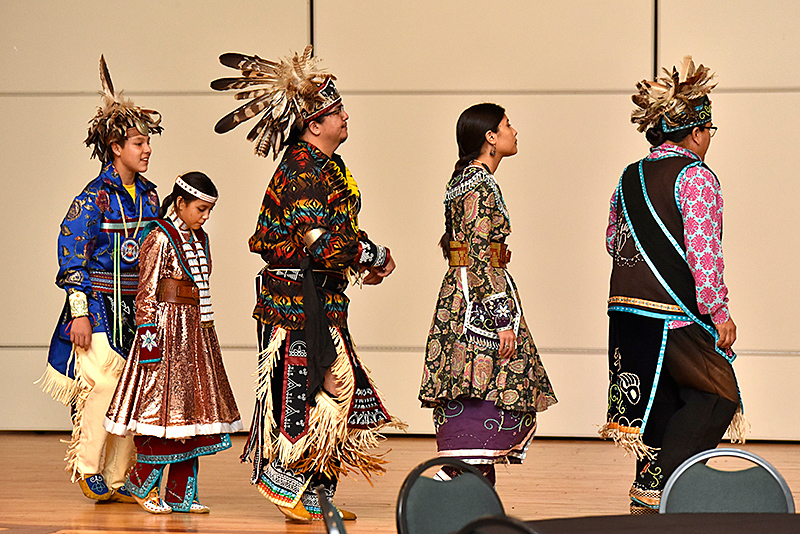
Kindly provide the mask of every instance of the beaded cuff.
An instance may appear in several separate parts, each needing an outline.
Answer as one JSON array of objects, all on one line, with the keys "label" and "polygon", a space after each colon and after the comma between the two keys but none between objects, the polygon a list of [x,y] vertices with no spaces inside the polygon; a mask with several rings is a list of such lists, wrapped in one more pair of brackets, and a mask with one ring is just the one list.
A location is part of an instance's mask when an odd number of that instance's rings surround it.
[{"label": "beaded cuff", "polygon": [[88,300],[85,293],[78,291],[71,292],[68,296],[70,308],[72,318],[83,317],[89,315],[88,304]]},{"label": "beaded cuff", "polygon": [[158,345],[156,328],[154,324],[143,324],[138,327],[137,332],[137,339],[140,344],[139,361],[140,364],[153,363],[157,363],[161,361],[161,353]]},{"label": "beaded cuff", "polygon": [[360,241],[359,244],[360,254],[358,262],[359,264],[368,265],[374,267],[384,267],[388,261],[389,255],[389,249],[381,245],[377,245],[369,241]]}]

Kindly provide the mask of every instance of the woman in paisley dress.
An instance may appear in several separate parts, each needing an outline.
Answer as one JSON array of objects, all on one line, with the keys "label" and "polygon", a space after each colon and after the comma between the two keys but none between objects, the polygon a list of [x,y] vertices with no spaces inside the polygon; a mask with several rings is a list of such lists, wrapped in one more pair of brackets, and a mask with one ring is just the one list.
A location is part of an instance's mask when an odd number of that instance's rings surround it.
[{"label": "woman in paisley dress", "polygon": [[[456,129],[459,157],[445,195],[445,231],[439,243],[449,266],[443,281],[427,342],[424,370],[419,398],[423,406],[432,408],[439,456],[457,458],[476,466],[494,483],[496,463],[522,463],[536,428],[536,414],[557,402],[523,315],[517,288],[506,268],[511,254],[504,242],[511,232],[509,215],[494,174],[501,160],[517,153],[517,131],[511,126],[503,108],[495,104],[484,103],[471,106],[460,115]],[[445,478],[457,475],[446,467],[438,476]]]}]

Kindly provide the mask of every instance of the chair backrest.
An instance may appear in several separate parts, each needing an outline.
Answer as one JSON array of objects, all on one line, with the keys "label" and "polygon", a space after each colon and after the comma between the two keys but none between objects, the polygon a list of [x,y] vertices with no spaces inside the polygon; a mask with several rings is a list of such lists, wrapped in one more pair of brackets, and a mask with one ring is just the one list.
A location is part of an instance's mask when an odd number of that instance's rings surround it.
[{"label": "chair backrest", "polygon": [[477,519],[469,523],[460,530],[457,534],[538,534],[536,530],[522,522],[509,516],[491,516]]},{"label": "chair backrest", "polygon": [[347,534],[341,516],[338,511],[332,503],[325,492],[324,487],[321,485],[315,488],[315,489],[322,512],[327,534]]},{"label": "chair backrest", "polygon": [[[505,515],[502,504],[490,482],[475,468],[459,460],[450,458],[435,458],[421,464],[409,473],[399,491],[396,517],[398,534],[449,534],[457,531],[474,519],[486,516]],[[449,466],[460,469],[463,473],[447,481],[433,479],[422,474],[427,470],[437,466]]]},{"label": "chair backrest", "polygon": [[[730,448],[717,448],[698,453],[681,464],[670,477],[662,493],[659,513],[712,513],[716,512],[733,513],[795,513],[793,497],[787,483],[775,468],[765,460],[754,454],[743,450]],[[748,460],[755,464],[753,467],[736,471],[722,471],[708,466],[704,463],[713,457],[734,457]]]}]

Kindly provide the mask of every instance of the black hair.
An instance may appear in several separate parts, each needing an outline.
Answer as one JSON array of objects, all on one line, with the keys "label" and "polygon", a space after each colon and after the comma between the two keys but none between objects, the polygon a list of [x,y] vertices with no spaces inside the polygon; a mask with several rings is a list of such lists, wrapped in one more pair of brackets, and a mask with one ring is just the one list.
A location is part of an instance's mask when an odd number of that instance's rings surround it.
[{"label": "black hair", "polygon": [[297,125],[292,126],[289,135],[286,140],[282,143],[281,148],[293,145],[298,143],[307,130],[310,122],[316,122],[319,124],[323,123],[330,114],[326,113],[310,120],[301,122]]},{"label": "black hair", "polygon": [[[218,193],[217,189],[209,177],[201,172],[193,171],[184,174],[180,176],[182,180],[192,187],[209,196],[217,197]],[[198,199],[197,197],[181,188],[176,182],[173,187],[172,192],[163,199],[158,216],[163,219],[171,205],[180,197],[188,204]]]},{"label": "black hair", "polygon": [[474,159],[478,157],[486,139],[485,135],[487,131],[497,132],[505,112],[504,108],[496,104],[490,103],[482,103],[471,106],[461,113],[456,126],[456,139],[459,151],[459,158],[455,165],[454,175],[462,170]]},{"label": "black hair", "polygon": [[[505,114],[505,108],[493,103],[480,103],[472,106],[463,111],[459,117],[456,127],[456,137],[459,153],[459,158],[455,164],[453,176],[457,175],[473,160],[479,156],[486,140],[486,131],[497,133],[500,124]],[[445,206],[445,230],[439,241],[445,259],[449,259],[450,248],[449,244],[452,238],[452,219],[448,212],[449,207]]]},{"label": "black hair", "polygon": [[122,148],[124,149],[128,137],[119,134],[119,132],[115,129],[110,132],[108,141],[106,145],[105,154],[102,155],[104,161],[100,162],[102,167],[109,163],[113,163],[115,156],[112,145],[116,143]]},{"label": "black hair", "polygon": [[693,131],[693,127],[680,129],[678,130],[666,133],[663,131],[661,122],[660,120],[657,124],[646,131],[645,136],[648,142],[654,147],[659,146],[665,142],[668,141],[676,144],[681,142]]}]

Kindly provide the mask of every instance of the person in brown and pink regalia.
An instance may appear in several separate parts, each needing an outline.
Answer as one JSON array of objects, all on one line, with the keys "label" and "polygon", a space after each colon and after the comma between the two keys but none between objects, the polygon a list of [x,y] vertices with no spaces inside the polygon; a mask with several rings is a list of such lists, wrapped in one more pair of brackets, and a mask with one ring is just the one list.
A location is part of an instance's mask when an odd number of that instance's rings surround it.
[{"label": "person in brown and pink regalia", "polygon": [[607,420],[600,432],[637,456],[636,475],[629,491],[631,513],[657,513],[665,484],[678,466],[694,454],[717,446],[727,428],[733,441],[743,441],[746,426],[733,365],[736,328],[728,307],[728,290],[723,277],[722,228],[723,199],[719,180],[705,161],[715,131],[709,94],[714,87],[711,70],[686,56],[680,69],[674,68],[654,81],[641,80],[632,99],[636,107],[630,118],[651,145],[649,156],[627,166],[611,199],[606,237],[607,250],[613,259],[608,307],[609,325],[609,383]]},{"label": "person in brown and pink regalia", "polygon": [[[231,446],[229,433],[244,429],[225,370],[213,321],[209,285],[212,264],[208,236],[202,229],[217,200],[217,189],[205,173],[191,172],[178,177],[172,192],[163,202],[158,219],[151,224],[141,246],[139,284],[136,299],[136,339],[106,416],[105,427],[110,433],[122,436],[133,433],[136,446],[136,463],[128,476],[126,488],[146,511],[157,514],[176,512],[207,513],[210,509],[198,501],[198,457],[225,450]],[[160,487],[167,465],[169,469],[164,486],[164,498],[160,497]]]},{"label": "person in brown and pink regalia", "polygon": [[[524,317],[516,285],[507,269],[511,254],[504,242],[511,232],[510,219],[495,173],[501,160],[517,153],[517,131],[511,126],[503,108],[495,104],[484,103],[471,106],[460,115],[456,129],[459,157],[445,194],[445,233],[439,242],[449,266],[444,277],[426,346],[425,365],[419,396],[423,406],[432,408],[439,456],[456,458],[477,466],[494,485],[496,462],[521,463],[536,429],[536,415],[557,401]],[[437,475],[444,478],[456,475],[455,471],[446,467]]]}]

